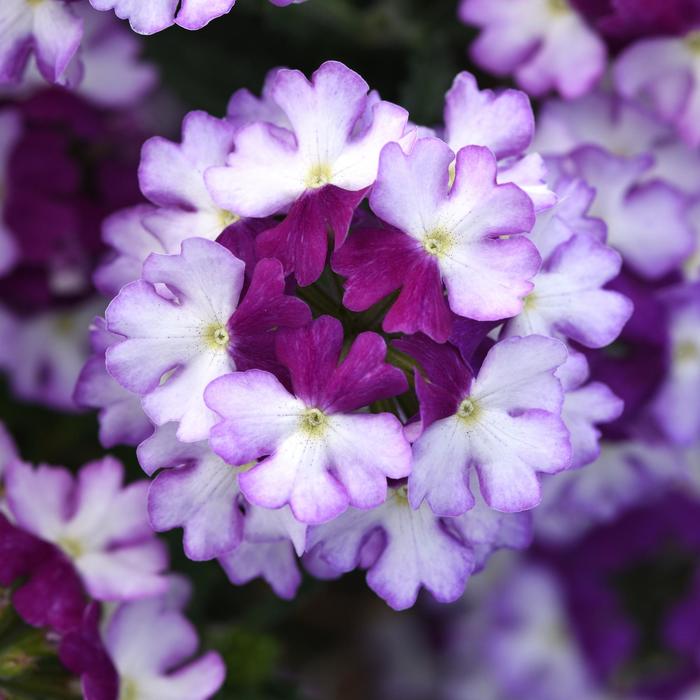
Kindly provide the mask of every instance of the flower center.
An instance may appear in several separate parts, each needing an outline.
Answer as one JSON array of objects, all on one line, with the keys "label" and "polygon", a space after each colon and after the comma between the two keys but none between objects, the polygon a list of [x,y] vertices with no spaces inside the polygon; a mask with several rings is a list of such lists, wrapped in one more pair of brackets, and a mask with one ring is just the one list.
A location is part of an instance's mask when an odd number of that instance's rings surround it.
[{"label": "flower center", "polygon": [[234,213],[227,210],[220,209],[219,212],[219,217],[220,223],[222,230],[235,223],[240,220],[241,217]]},{"label": "flower center", "polygon": [[548,5],[550,13],[556,15],[564,14],[569,12],[570,8],[568,0],[548,0]]},{"label": "flower center", "polygon": [[326,164],[317,164],[312,168],[307,176],[305,183],[306,187],[310,189],[318,189],[325,186],[331,182],[332,174],[330,166]]},{"label": "flower center", "polygon": [[321,437],[326,431],[328,419],[326,415],[318,408],[309,408],[301,414],[300,424],[301,430],[311,437]]},{"label": "flower center", "polygon": [[219,350],[224,350],[229,346],[230,336],[226,326],[219,323],[214,323],[207,328],[203,334],[206,342],[212,349]]},{"label": "flower center", "polygon": [[138,689],[136,683],[132,680],[128,678],[122,678],[120,681],[120,691],[119,700],[138,700]]},{"label": "flower center", "polygon": [[700,55],[700,30],[695,30],[690,32],[686,35],[684,40],[686,45],[688,49],[691,53],[696,55]]},{"label": "flower center", "polygon": [[236,473],[241,474],[246,472],[253,468],[257,464],[257,460],[253,460],[242,465],[237,465],[234,469]]},{"label": "flower center", "polygon": [[473,423],[477,417],[479,411],[478,406],[474,400],[468,397],[460,403],[456,414],[459,419],[466,423]]},{"label": "flower center", "polygon": [[74,538],[66,537],[58,540],[57,544],[70,558],[75,559],[79,558],[85,551],[85,549],[80,541]]},{"label": "flower center", "polygon": [[690,340],[686,340],[679,343],[675,349],[674,354],[674,358],[678,363],[682,363],[694,361],[700,359],[700,347]]},{"label": "flower center", "polygon": [[449,179],[448,184],[451,189],[452,186],[456,178],[456,160],[453,160],[449,166]]},{"label": "flower center", "polygon": [[523,311],[531,311],[535,309],[537,301],[537,299],[534,293],[527,295],[523,300]]},{"label": "flower center", "polygon": [[425,250],[428,254],[439,258],[449,252],[453,244],[453,240],[452,236],[449,232],[442,229],[438,229],[426,235],[422,242]]},{"label": "flower center", "polygon": [[26,0],[26,3],[31,7],[35,7],[43,3],[45,1],[43,0]]},{"label": "flower center", "polygon": [[408,486],[404,484],[395,489],[394,496],[397,502],[401,505],[408,505]]}]

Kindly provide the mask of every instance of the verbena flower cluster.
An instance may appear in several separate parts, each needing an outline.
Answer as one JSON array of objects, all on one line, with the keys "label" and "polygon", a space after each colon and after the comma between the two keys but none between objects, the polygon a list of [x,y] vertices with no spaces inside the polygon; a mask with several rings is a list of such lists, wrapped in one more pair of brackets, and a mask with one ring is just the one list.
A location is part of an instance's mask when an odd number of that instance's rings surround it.
[{"label": "verbena flower cluster", "polygon": [[[232,9],[233,0],[4,0],[0,9],[0,364],[16,397],[67,412],[95,410],[102,447],[131,446],[148,479],[127,484],[121,462],[106,456],[75,471],[23,462],[6,431],[0,431],[0,613],[31,629],[80,683],[87,700],[207,700],[224,684],[224,661],[215,651],[196,658],[197,635],[183,613],[191,587],[170,569],[161,533],[181,528],[184,553],[193,562],[217,561],[233,585],[261,578],[283,599],[295,598],[304,574],[332,580],[359,568],[373,591],[396,611],[413,607],[422,588],[441,604],[461,600],[450,619],[434,605],[425,609],[444,647],[423,653],[442,669],[438,691],[405,682],[407,635],[397,621],[395,658],[384,648],[383,678],[399,697],[494,700],[692,699],[699,692],[697,550],[700,452],[700,10],[692,0],[461,0],[458,17],[476,31],[469,53],[479,68],[514,81],[519,89],[483,90],[472,72],[459,72],[446,93],[441,124],[420,125],[344,63],[328,60],[309,75],[284,66],[270,70],[259,95],[242,88],[233,94],[223,117],[195,110],[173,125],[155,67],[143,59],[136,33],[151,34],[174,24],[196,30]],[[652,600],[657,632],[678,663],[646,675],[632,613],[614,594],[654,561],[677,567],[690,582],[670,609]],[[492,562],[494,551],[530,549]],[[7,667],[0,653],[0,699]]]},{"label": "verbena flower cluster", "polygon": [[[300,581],[296,558],[321,577],[336,576],[357,567],[368,569],[368,584],[394,608],[411,607],[421,586],[442,601],[455,600],[495,547],[524,547],[530,538],[528,511],[540,502],[539,476],[586,465],[598,455],[598,425],[619,417],[622,403],[603,383],[588,383],[588,365],[579,348],[600,348],[614,341],[633,312],[627,296],[605,287],[621,271],[622,255],[607,243],[606,224],[588,215],[594,192],[580,173],[553,172],[548,179],[542,156],[531,152],[535,119],[524,93],[480,91],[472,75],[460,73],[446,97],[444,126],[434,130],[414,126],[403,109],[380,99],[359,75],[338,62],[326,62],[308,79],[298,71],[281,68],[270,73],[260,99],[243,90],[234,94],[224,120],[197,111],[185,117],[180,144],[157,137],[145,142],[139,168],[139,186],[151,203],[115,213],[105,224],[105,238],[114,250],[94,275],[99,290],[114,297],[92,331],[94,353],[75,390],[78,403],[99,408],[103,444],[136,443],[142,468],[155,477],[149,491],[149,514],[156,530],[183,527],[185,552],[194,560],[217,558],[235,584],[263,575],[281,596],[292,597]],[[624,228],[635,225],[625,213]]]}]

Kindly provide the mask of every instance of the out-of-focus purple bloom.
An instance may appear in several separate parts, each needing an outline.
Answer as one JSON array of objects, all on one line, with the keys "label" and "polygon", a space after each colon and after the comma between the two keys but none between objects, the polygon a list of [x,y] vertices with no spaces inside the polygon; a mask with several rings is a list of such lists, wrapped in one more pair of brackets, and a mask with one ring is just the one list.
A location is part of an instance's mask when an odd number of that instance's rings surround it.
[{"label": "out-of-focus purple bloom", "polygon": [[21,118],[21,135],[15,144],[7,163],[4,221],[14,240],[19,255],[9,275],[0,280],[0,294],[5,305],[24,314],[59,305],[69,305],[86,297],[92,290],[90,276],[103,247],[99,234],[101,219],[112,211],[139,200],[139,194],[134,168],[137,161],[139,133],[137,126],[118,125],[109,114],[95,108],[76,96],[64,91],[46,90],[29,99],[18,108]]},{"label": "out-of-focus purple bloom", "polygon": [[65,469],[42,465],[36,469],[19,461],[12,462],[8,467],[6,477],[7,502],[11,513],[18,525],[45,541],[55,544],[74,564],[91,596],[101,600],[128,600],[162,592],[167,583],[160,573],[167,565],[167,554],[161,543],[155,540],[147,518],[146,507],[147,484],[142,482],[123,487],[123,466],[111,457],[85,465],[76,479]]},{"label": "out-of-focus purple bloom", "polygon": [[0,368],[7,372],[11,386],[16,395],[24,400],[38,402],[63,411],[76,411],[76,405],[73,399],[73,391],[82,368],[89,354],[88,329],[91,319],[103,310],[102,301],[88,300],[73,308],[49,310],[26,317],[16,317],[0,308],[0,333],[2,348],[0,352]]},{"label": "out-of-focus purple bloom", "polygon": [[81,678],[82,689],[85,700],[115,700],[120,697],[119,678],[101,637],[99,628],[100,618],[100,605],[92,602],[85,610],[81,624],[72,629],[61,638],[58,651],[60,660],[66,668]]},{"label": "out-of-focus purple bloom", "polygon": [[626,511],[650,501],[673,486],[687,479],[687,466],[677,452],[659,444],[646,444],[640,441],[626,441],[603,442],[599,459],[580,470],[573,470],[543,481],[543,501],[536,512],[535,527],[538,538],[545,542],[566,543],[577,539],[597,525],[610,522]]},{"label": "out-of-focus purple bloom", "polygon": [[87,598],[80,578],[69,561],[58,549],[10,522],[1,512],[0,515],[0,585],[7,588],[24,579],[12,595],[12,603],[23,620],[34,627],[46,627],[60,633],[64,633],[79,625],[87,604]]},{"label": "out-of-focus purple bloom", "polygon": [[694,30],[681,37],[656,37],[643,39],[628,47],[618,58],[612,71],[617,91],[626,97],[634,97],[649,105],[664,121],[673,126],[690,147],[697,147],[700,143],[700,69],[697,64],[700,51],[700,34]]},{"label": "out-of-focus purple bloom", "polygon": [[[653,165],[653,160],[645,155],[628,158],[614,155],[596,146],[582,146],[571,153],[569,157],[574,166],[576,174],[596,189],[596,195],[589,213],[606,221],[608,229],[608,243],[622,254],[624,260],[635,272],[651,279],[658,279],[679,267],[694,248],[694,236],[687,217],[688,201],[681,191],[662,181],[640,182]],[[651,222],[664,221],[664,236],[660,235]]]},{"label": "out-of-focus purple bloom", "polygon": [[196,630],[180,611],[187,598],[170,594],[120,604],[108,620],[103,634],[105,647],[119,675],[120,697],[145,699],[168,698],[168,700],[206,700],[214,695],[223,683],[225,675],[224,663],[218,653],[208,652],[193,660],[189,660],[197,652],[198,642]]},{"label": "out-of-focus purple bloom", "polygon": [[4,424],[0,421],[0,480],[1,480],[7,465],[17,457],[17,451],[16,446],[12,437],[7,430]]},{"label": "out-of-focus purple bloom", "polygon": [[0,276],[5,275],[18,259],[18,246],[5,221],[4,207],[7,189],[8,167],[12,152],[20,138],[22,126],[20,114],[15,109],[7,108],[0,111],[0,240]]},{"label": "out-of-focus purple bloom", "polygon": [[556,371],[565,393],[562,409],[562,418],[570,434],[572,450],[571,469],[577,469],[596,460],[600,453],[600,441],[601,433],[597,425],[609,423],[620,417],[625,403],[613,393],[607,385],[596,381],[588,381],[590,373],[587,361],[583,355],[570,353],[568,360]]},{"label": "out-of-focus purple bloom", "polygon": [[689,29],[700,25],[700,3],[696,0],[573,0],[574,4],[605,38],[616,47],[643,36],[666,35],[681,35],[686,33]]},{"label": "out-of-focus purple bloom", "polygon": [[644,181],[659,179],[672,185],[692,197],[700,195],[700,154],[690,149],[676,135],[674,131],[637,102],[607,92],[597,91],[575,101],[547,100],[538,116],[534,147],[546,156],[557,156],[566,154],[583,145],[597,145],[619,156],[630,157],[645,155],[654,163],[644,174]]},{"label": "out-of-focus purple bloom", "polygon": [[669,311],[670,320],[671,362],[669,372],[652,404],[652,413],[666,436],[672,443],[689,446],[700,440],[700,283],[684,285],[668,291],[664,295],[664,301]]},{"label": "out-of-focus purple bloom", "polygon": [[481,27],[482,32],[472,46],[471,54],[476,63],[499,76],[513,74],[518,85],[527,92],[538,97],[554,89],[567,99],[578,97],[592,89],[602,76],[606,65],[606,48],[604,42],[586,23],[567,0],[462,0],[459,11],[461,21]]},{"label": "out-of-focus purple bloom", "polygon": [[79,47],[83,31],[82,20],[73,10],[70,4],[61,0],[42,0],[38,2],[23,0],[4,0],[0,9],[0,84],[15,83],[20,81],[30,56],[33,52],[39,70],[48,82],[60,82]]}]

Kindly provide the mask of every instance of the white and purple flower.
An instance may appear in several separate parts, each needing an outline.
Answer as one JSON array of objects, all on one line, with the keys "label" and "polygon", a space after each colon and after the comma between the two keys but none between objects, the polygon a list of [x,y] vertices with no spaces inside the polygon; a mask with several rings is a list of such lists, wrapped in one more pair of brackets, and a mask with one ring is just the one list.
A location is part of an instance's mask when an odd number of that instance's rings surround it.
[{"label": "white and purple flower", "polygon": [[387,478],[397,479],[407,476],[410,470],[411,452],[400,422],[394,415],[357,412],[377,400],[392,397],[405,391],[408,385],[402,372],[384,362],[386,347],[381,337],[373,333],[362,333],[356,338],[344,360],[338,364],[343,346],[342,325],[332,317],[322,317],[306,328],[281,333],[278,342],[278,356],[290,371],[294,392],[290,393],[272,373],[256,370],[229,374],[212,383],[205,392],[206,403],[223,419],[211,430],[211,447],[230,464],[240,465],[262,457],[256,466],[238,476],[242,491],[253,504],[275,509],[289,503],[296,518],[307,523],[320,523],[335,517],[350,505],[362,508],[372,508],[385,501],[387,490]]}]

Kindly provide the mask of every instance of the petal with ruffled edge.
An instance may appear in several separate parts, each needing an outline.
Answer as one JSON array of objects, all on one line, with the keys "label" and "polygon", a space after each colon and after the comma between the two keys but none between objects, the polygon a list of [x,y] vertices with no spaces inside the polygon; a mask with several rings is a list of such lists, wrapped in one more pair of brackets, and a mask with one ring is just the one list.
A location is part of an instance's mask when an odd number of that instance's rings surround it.
[{"label": "petal with ruffled edge", "polygon": [[[678,266],[693,249],[693,233],[687,221],[687,198],[678,190],[663,182],[655,181],[639,184],[640,177],[653,165],[647,157],[621,158],[592,146],[583,146],[572,153],[571,158],[579,173],[597,192],[590,214],[601,218],[608,224],[608,243],[622,254],[623,258],[637,273],[652,279],[660,278]],[[653,222],[664,220],[663,236]]]},{"label": "petal with ruffled edge", "polygon": [[16,460],[8,463],[5,478],[7,500],[10,510],[16,521],[23,529],[45,540],[54,542],[70,515],[70,500],[73,489],[73,479],[68,470],[41,465],[34,470],[29,464]]},{"label": "petal with ruffled edge", "polygon": [[151,484],[148,496],[148,510],[154,530],[161,532],[182,526],[184,530],[183,542],[185,553],[190,559],[200,561],[214,558],[234,549],[243,539],[243,515],[239,507],[238,470],[224,462],[215,454],[209,452],[191,464],[161,472]]},{"label": "petal with ruffled edge", "polygon": [[197,30],[203,28],[212,20],[228,13],[237,0],[183,0],[176,19],[176,23],[183,28],[191,30]]},{"label": "petal with ruffled edge", "polygon": [[[196,238],[183,241],[181,255],[151,255],[144,265],[142,280],[127,285],[108,307],[106,314],[109,329],[127,338],[107,349],[107,366],[110,373],[126,388],[144,396],[143,405],[147,414],[158,426],[170,421],[180,421],[178,439],[192,442],[205,438],[215,419],[203,402],[203,391],[211,381],[235,368],[229,349],[228,321],[236,307],[243,282],[244,264],[218,243]],[[164,284],[176,295],[179,303],[163,298],[156,290],[155,284]],[[176,371],[163,382],[164,374]]]},{"label": "petal with ruffled edge", "polygon": [[188,209],[214,208],[213,203],[204,182],[204,172],[210,167],[224,164],[226,158],[233,148],[235,129],[227,120],[215,118],[203,111],[194,111],[185,116],[182,126],[182,141],[178,144],[160,137],[153,137],[144,143],[139,171],[139,182],[144,195],[154,203],[162,207],[180,207]]},{"label": "petal with ruffled edge", "polygon": [[256,578],[263,578],[278,596],[287,600],[293,599],[301,582],[301,578],[294,550],[290,542],[286,541],[274,542],[244,542],[235,550],[218,560],[231,582],[237,585],[243,585]]},{"label": "petal with ruffled edge", "polygon": [[615,250],[598,242],[586,235],[576,235],[557,248],[546,262],[545,268],[535,277],[535,288],[526,300],[523,312],[506,323],[505,335],[523,336],[533,334],[568,337],[588,347],[602,348],[615,340],[630,317],[633,309],[631,301],[618,292],[604,289],[604,285],[618,275],[623,261]]},{"label": "petal with ruffled edge", "polygon": [[293,272],[300,286],[306,286],[314,282],[321,274],[326,262],[329,232],[333,234],[335,247],[340,248],[346,238],[355,209],[364,197],[365,191],[349,192],[334,186],[326,186],[319,190],[304,193],[292,206],[284,220],[278,225],[263,232],[256,241],[257,252],[262,257],[274,257],[282,262],[287,273]]},{"label": "petal with ruffled edge", "polygon": [[120,600],[135,600],[163,593],[167,587],[167,579],[163,575],[169,564],[165,544],[155,539],[144,543],[118,548],[111,551],[91,551],[75,560],[76,567],[80,573],[91,596],[99,600],[111,601]]},{"label": "petal with ruffled edge", "polygon": [[231,465],[245,464],[274,451],[277,445],[297,430],[300,415],[305,409],[304,403],[290,394],[273,374],[258,369],[229,374],[214,381],[205,389],[205,403],[223,419],[212,428],[210,438],[212,449]]},{"label": "petal with ruffled edge", "polygon": [[[211,168],[207,175],[207,182],[215,200],[223,207],[247,216],[265,216],[276,213],[299,198],[304,193],[325,185],[333,185],[343,190],[360,191],[371,185],[376,175],[379,152],[387,142],[397,140],[403,135],[407,114],[403,109],[382,101],[374,107],[372,124],[360,136],[352,138],[355,123],[364,115],[367,98],[368,86],[359,75],[338,62],[328,61],[315,71],[310,82],[300,71],[280,69],[270,79],[269,94],[288,119],[295,137],[296,145],[288,139],[289,132],[267,123],[252,124],[241,129],[236,136],[236,150],[228,157],[228,168]],[[269,162],[276,162],[276,168],[270,172]]]},{"label": "petal with ruffled edge", "polygon": [[470,389],[464,415],[461,406],[457,413],[432,423],[414,443],[414,464],[409,480],[409,499],[415,508],[425,499],[435,513],[447,516],[459,516],[475,504],[468,483],[470,466],[476,467],[484,500],[494,509],[509,512],[524,510],[535,506],[540,498],[536,472],[555,472],[570,466],[571,450],[568,433],[560,417],[563,394],[560,383],[554,376],[555,369],[566,360],[566,347],[558,341],[538,336],[499,342],[488,353]]},{"label": "petal with ruffled edge", "polygon": [[167,697],[173,700],[205,700],[213,696],[223,682],[225,674],[224,664],[218,654],[211,652],[183,666],[179,666],[195,653],[197,648],[197,635],[195,629],[177,609],[172,609],[163,597],[129,603],[119,607],[110,619],[105,632],[105,644],[121,677],[139,697]]},{"label": "petal with ruffled edge", "polygon": [[521,550],[527,548],[531,544],[533,536],[532,517],[529,512],[511,513],[502,513],[494,510],[487,505],[476,489],[473,489],[475,495],[475,506],[459,517],[447,519],[445,523],[448,528],[454,528],[473,551],[475,559],[475,571],[482,570],[493,551],[503,548]]},{"label": "petal with ruffled edge", "polygon": [[425,586],[439,602],[451,602],[463,593],[465,585],[474,565],[471,551],[461,542],[448,533],[426,505],[415,511],[409,506],[403,491],[395,491],[382,507],[369,512],[351,510],[333,522],[314,529],[311,534],[310,548],[337,570],[351,570],[362,563],[364,549],[372,539],[372,534],[380,529],[385,537],[377,541],[378,547],[372,546],[373,558],[363,562],[370,567],[367,576],[368,585],[393,608],[399,610],[411,607],[414,603],[420,588]]},{"label": "petal with ruffled edge", "polygon": [[536,214],[552,207],[557,201],[557,194],[550,189],[547,180],[547,168],[544,160],[538,153],[530,153],[521,158],[509,159],[500,163],[497,178],[498,184],[512,183],[516,185],[528,195],[531,200]]},{"label": "petal with ruffled edge", "polygon": [[97,269],[93,275],[93,281],[98,290],[104,295],[110,297],[116,296],[123,286],[140,278],[144,261],[152,253],[180,252],[166,250],[161,241],[144,226],[144,219],[156,209],[148,205],[137,205],[117,212],[106,218],[102,225],[102,239],[112,249],[112,253]]},{"label": "petal with ruffled edge", "polygon": [[480,145],[489,148],[498,159],[522,154],[529,146],[533,137],[535,125],[533,112],[528,96],[520,91],[509,89],[496,93],[491,90],[479,90],[475,77],[471,74],[463,71],[457,75],[445,97],[445,139],[451,149],[455,152],[468,145]]},{"label": "petal with ruffled edge", "polygon": [[305,551],[308,526],[295,518],[290,508],[268,509],[248,503],[245,506],[245,539],[250,542],[278,542],[284,540],[291,541],[298,556],[302,555]]},{"label": "petal with ruffled edge", "polygon": [[121,19],[128,19],[131,27],[136,33],[149,35],[156,33],[172,25],[174,21],[174,17],[179,0],[154,0],[146,4],[140,0],[90,0],[91,5],[97,10],[104,11],[114,10],[115,14]]}]

